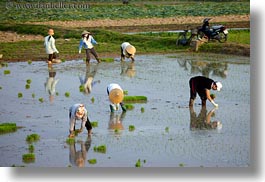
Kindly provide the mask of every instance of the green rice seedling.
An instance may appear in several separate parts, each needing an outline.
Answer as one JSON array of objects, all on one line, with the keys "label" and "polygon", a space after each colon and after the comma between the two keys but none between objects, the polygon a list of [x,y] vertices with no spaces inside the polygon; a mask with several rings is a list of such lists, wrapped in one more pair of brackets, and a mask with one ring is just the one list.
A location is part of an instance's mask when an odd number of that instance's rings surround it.
[{"label": "green rice seedling", "polygon": [[90,164],[96,164],[97,163],[97,159],[93,158],[94,159],[89,159],[88,162]]},{"label": "green rice seedling", "polygon": [[91,123],[92,127],[98,127],[98,122],[96,121],[92,121]]},{"label": "green rice seedling", "polygon": [[42,97],[38,99],[39,101],[39,102],[43,103],[44,101],[44,99]]},{"label": "green rice seedling", "polygon": [[38,134],[34,133],[35,134],[27,135],[26,140],[28,143],[31,143],[39,141],[40,137]]},{"label": "green rice seedling", "polygon": [[145,96],[124,96],[124,97],[123,101],[126,102],[146,102],[147,101],[147,97]]},{"label": "green rice seedling", "polygon": [[6,133],[13,132],[17,131],[17,128],[16,123],[3,123],[1,124],[0,125],[0,134],[5,134]]},{"label": "green rice seedling", "polygon": [[67,138],[66,141],[66,143],[70,145],[75,143],[75,138]]},{"label": "green rice seedling", "polygon": [[32,144],[30,144],[28,149],[29,151],[29,153],[34,153],[35,148],[34,147]]},{"label": "green rice seedling", "polygon": [[30,88],[30,84],[26,84],[25,87],[25,89],[29,89]]},{"label": "green rice seedling", "polygon": [[35,98],[35,93],[32,93],[32,98]]},{"label": "green rice seedling", "polygon": [[0,91],[2,89],[1,85],[0,87]]},{"label": "green rice seedling", "polygon": [[65,97],[70,97],[70,92],[65,92]]},{"label": "green rice seedling", "polygon": [[6,75],[11,73],[11,71],[9,70],[4,70],[4,74]]},{"label": "green rice seedling", "polygon": [[92,104],[93,103],[95,102],[95,98],[93,96],[91,99]]},{"label": "green rice seedling", "polygon": [[94,149],[95,152],[104,153],[106,153],[106,145],[101,145],[99,146],[95,146]]},{"label": "green rice seedling", "polygon": [[184,165],[185,164],[181,163],[180,162],[179,167],[184,167]]},{"label": "green rice seedling", "polygon": [[126,109],[129,110],[133,110],[134,109],[134,105],[130,104],[125,104]]},{"label": "green rice seedling", "polygon": [[135,126],[133,125],[129,125],[129,131],[134,131],[135,130]]},{"label": "green rice seedling", "polygon": [[217,97],[216,96],[215,94],[210,94],[210,96],[213,100]]},{"label": "green rice seedling", "polygon": [[23,95],[20,91],[18,94],[18,98],[22,98],[23,96]]},{"label": "green rice seedling", "polygon": [[61,62],[65,62],[66,60],[65,59],[61,59]]},{"label": "green rice seedling", "polygon": [[165,130],[168,134],[169,131],[169,127],[166,127]]},{"label": "green rice seedling", "polygon": [[30,65],[33,63],[31,62],[33,61],[29,60],[26,62]]},{"label": "green rice seedling", "polygon": [[82,92],[86,91],[85,90],[84,85],[80,85],[79,87],[79,91]]},{"label": "green rice seedling", "polygon": [[128,90],[125,90],[123,91],[124,95],[128,95]]},{"label": "green rice seedling", "polygon": [[28,154],[23,154],[22,157],[23,162],[26,163],[30,163],[35,162],[35,154],[33,153],[26,153]]},{"label": "green rice seedling", "polygon": [[59,96],[59,92],[56,92],[56,96]]},{"label": "green rice seedling", "polygon": [[101,58],[101,61],[104,62],[111,63],[109,62],[114,62],[114,58]]},{"label": "green rice seedling", "polygon": [[141,161],[142,160],[138,159],[135,165],[135,167],[141,167]]},{"label": "green rice seedling", "polygon": [[114,131],[116,134],[119,133],[120,130],[119,129],[115,129]]},{"label": "green rice seedling", "polygon": [[145,110],[144,107],[141,107],[141,113],[144,113]]},{"label": "green rice seedling", "polygon": [[27,79],[26,82],[27,84],[31,84],[32,80],[31,79]]}]

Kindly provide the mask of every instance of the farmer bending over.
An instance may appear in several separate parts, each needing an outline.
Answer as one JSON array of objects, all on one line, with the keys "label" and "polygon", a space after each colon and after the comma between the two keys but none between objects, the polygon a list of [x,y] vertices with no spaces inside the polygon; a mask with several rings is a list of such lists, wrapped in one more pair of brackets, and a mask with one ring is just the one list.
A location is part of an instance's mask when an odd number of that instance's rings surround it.
[{"label": "farmer bending over", "polygon": [[121,61],[124,61],[126,56],[126,58],[131,58],[132,61],[134,61],[134,57],[136,52],[136,48],[128,42],[123,42],[121,45]]}]

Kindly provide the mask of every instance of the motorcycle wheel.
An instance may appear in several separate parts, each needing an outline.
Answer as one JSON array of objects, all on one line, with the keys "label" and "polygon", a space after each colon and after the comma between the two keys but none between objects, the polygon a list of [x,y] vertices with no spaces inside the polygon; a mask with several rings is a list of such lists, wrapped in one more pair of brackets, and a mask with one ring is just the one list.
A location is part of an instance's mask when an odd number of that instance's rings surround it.
[{"label": "motorcycle wheel", "polygon": [[204,31],[203,33],[200,29],[197,34],[197,39],[201,39],[205,36]]},{"label": "motorcycle wheel", "polygon": [[223,43],[227,41],[227,37],[228,37],[226,33],[225,35],[222,31],[220,34],[219,32],[219,37],[218,41],[221,43]]}]

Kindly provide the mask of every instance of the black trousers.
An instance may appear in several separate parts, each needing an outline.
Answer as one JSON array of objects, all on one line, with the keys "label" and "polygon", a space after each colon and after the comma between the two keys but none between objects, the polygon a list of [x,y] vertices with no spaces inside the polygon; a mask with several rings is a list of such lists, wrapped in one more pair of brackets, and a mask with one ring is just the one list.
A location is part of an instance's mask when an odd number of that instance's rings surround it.
[{"label": "black trousers", "polygon": [[[87,116],[87,120],[85,126],[88,131],[92,129],[92,126],[88,117]],[[69,118],[71,118],[71,112],[69,112]],[[74,132],[75,130],[75,125],[74,127]]]}]

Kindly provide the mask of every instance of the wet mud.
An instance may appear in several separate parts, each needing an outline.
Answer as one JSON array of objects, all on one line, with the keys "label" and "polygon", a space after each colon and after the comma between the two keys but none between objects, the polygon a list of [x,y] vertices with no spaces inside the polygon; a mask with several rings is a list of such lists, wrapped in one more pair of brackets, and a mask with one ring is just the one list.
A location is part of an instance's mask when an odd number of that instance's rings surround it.
[{"label": "wet mud", "polygon": [[[137,55],[134,64],[128,60],[124,63],[119,62],[119,57],[112,63],[103,63],[98,64],[93,59],[88,67],[83,60],[74,60],[68,61],[48,67],[46,62],[33,62],[29,64],[25,62],[9,63],[7,67],[0,68],[0,95],[1,99],[0,112],[0,123],[9,122],[14,122],[22,128],[13,133],[0,135],[0,166],[55,167],[135,167],[136,162],[140,159],[142,167],[248,167],[250,162],[250,61],[248,57],[229,56],[210,54],[172,54],[168,55]],[[207,100],[207,108],[202,110],[198,96],[192,109],[188,108],[189,94],[189,78],[198,75],[203,75],[222,82],[224,86],[220,92],[210,91],[216,95],[215,102],[220,105],[216,110]],[[73,143],[66,143],[69,132],[68,108],[72,105],[79,102],[84,103],[88,111],[89,120],[98,122],[98,126],[93,128],[93,135],[89,138],[86,131],[78,135]],[[133,103],[135,108],[124,113],[120,110],[111,114],[109,108],[109,102],[106,90],[108,83],[118,82],[124,90],[128,91],[128,95],[142,95],[147,97],[148,101],[144,103]],[[29,151],[26,136],[36,132],[40,137],[39,141],[33,143],[35,158],[34,162],[24,163],[21,156]],[[105,145],[107,150],[103,153],[95,151],[93,147]],[[128,126],[134,126],[136,130],[130,131]],[[96,159],[96,163],[88,163],[91,159]],[[30,88],[25,86],[30,78]],[[4,74],[5,70],[10,70],[10,74]],[[79,90],[82,83],[85,89]],[[18,93],[22,93],[23,97],[18,97]],[[78,121],[77,128],[82,124]],[[214,123],[219,123],[217,128]]]}]

